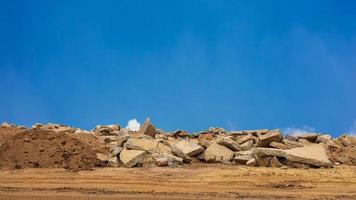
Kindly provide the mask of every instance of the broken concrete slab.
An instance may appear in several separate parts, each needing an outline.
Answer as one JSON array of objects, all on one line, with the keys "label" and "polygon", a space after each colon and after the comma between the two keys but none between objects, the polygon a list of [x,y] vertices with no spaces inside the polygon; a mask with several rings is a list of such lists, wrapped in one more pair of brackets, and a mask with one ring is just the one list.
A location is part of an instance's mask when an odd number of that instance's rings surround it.
[{"label": "broken concrete slab", "polygon": [[227,138],[223,138],[219,140],[218,143],[219,144],[224,146],[232,150],[233,151],[240,151],[243,149],[238,145],[239,144],[231,139]]},{"label": "broken concrete slab", "polygon": [[258,139],[259,137],[260,146],[264,147],[268,147],[271,142],[280,142],[282,140],[282,136],[280,130],[278,129],[273,129],[264,134],[259,136]]},{"label": "broken concrete slab", "polygon": [[111,149],[111,154],[110,152],[109,158],[115,157],[119,155],[123,149],[122,147],[118,146],[113,146]]},{"label": "broken concrete slab", "polygon": [[117,156],[113,156],[115,157],[111,157],[108,161],[108,165],[112,167],[118,167],[119,165],[119,160]]},{"label": "broken concrete slab", "polygon": [[283,165],[282,164],[277,157],[275,157],[275,156],[271,158],[269,164],[270,167],[282,167]]},{"label": "broken concrete slab", "polygon": [[238,140],[236,140],[238,144],[241,144],[246,142],[250,140],[254,140],[256,138],[252,135],[251,134],[238,138],[236,139]]},{"label": "broken concrete slab", "polygon": [[309,140],[301,138],[299,138],[298,141],[298,143],[300,143],[304,145],[305,146],[316,144],[314,143],[309,141]]},{"label": "broken concrete slab", "polygon": [[204,150],[205,149],[201,146],[191,141],[183,140],[182,140],[175,144],[175,147],[182,151],[185,154],[189,156],[193,157],[203,152]]},{"label": "broken concrete slab", "polygon": [[168,158],[162,157],[163,158],[159,158],[155,159],[155,164],[160,167],[163,166],[167,166],[169,161],[168,162]]},{"label": "broken concrete slab", "polygon": [[153,138],[155,138],[156,133],[156,129],[155,128],[150,122],[150,118],[147,118],[144,122],[142,126],[140,127],[138,131],[138,135],[147,135]]},{"label": "broken concrete slab", "polygon": [[104,162],[108,162],[109,156],[102,153],[96,153],[96,157],[99,161]]},{"label": "broken concrete slab", "polygon": [[[165,165],[174,166],[175,166],[183,164],[183,159],[179,157],[169,154],[161,153],[154,153],[153,155],[152,153],[152,158],[157,161],[159,159],[163,159],[161,158],[165,159],[163,160],[160,160],[160,162],[166,162],[164,160],[165,160],[167,160],[167,164]],[[158,163],[163,165],[165,163]]]},{"label": "broken concrete slab", "polygon": [[340,148],[340,146],[336,144],[337,143],[333,141],[331,136],[326,134],[322,135],[319,135],[317,139],[317,142],[321,142],[329,146],[336,148]]},{"label": "broken concrete slab", "polygon": [[218,162],[225,163],[229,162],[233,159],[234,153],[228,148],[224,146],[222,146],[216,143],[215,143],[213,144],[212,144],[206,149],[204,153],[204,157],[206,162]]},{"label": "broken concrete slab", "polygon": [[256,159],[254,158],[252,158],[246,162],[246,165],[249,166],[256,166],[257,164]]},{"label": "broken concrete slab", "polygon": [[241,144],[240,145],[241,150],[244,151],[249,150],[253,148],[254,144],[253,140],[249,140]]},{"label": "broken concrete slab", "polygon": [[269,145],[269,146],[274,148],[288,150],[286,149],[290,149],[292,148],[282,143],[278,142],[271,142]]},{"label": "broken concrete slab", "polygon": [[120,154],[120,159],[124,166],[129,168],[139,165],[137,164],[142,164],[143,160],[145,159],[146,151],[138,150],[130,150],[124,149]]},{"label": "broken concrete slab", "polygon": [[265,156],[255,155],[256,162],[258,166],[265,167],[269,167],[270,159],[271,161],[272,156]]},{"label": "broken concrete slab", "polygon": [[253,156],[248,155],[235,155],[233,159],[235,162],[236,163],[245,164],[254,157],[251,157]]},{"label": "broken concrete slab", "polygon": [[131,138],[127,140],[127,141],[124,145],[125,148],[131,150],[141,150],[149,152],[157,152],[157,151],[159,140],[155,139],[143,139]]},{"label": "broken concrete slab", "polygon": [[317,138],[318,138],[319,134],[315,133],[308,133],[306,134],[305,134],[298,136],[298,139],[305,139],[311,142],[316,142]]},{"label": "broken concrete slab", "polygon": [[175,144],[173,144],[169,147],[171,147],[173,154],[177,156],[178,157],[182,158],[185,163],[188,163],[192,161],[192,159],[182,151],[178,148],[177,148]]},{"label": "broken concrete slab", "polygon": [[295,148],[288,150],[273,149],[267,148],[257,148],[253,149],[253,153],[254,155],[265,156],[273,156],[285,158],[290,161],[306,164],[311,165],[318,167],[327,167],[331,166],[331,163],[322,145],[315,144],[310,146]]},{"label": "broken concrete slab", "polygon": [[302,147],[306,146],[304,144],[296,142],[297,141],[293,141],[288,139],[283,139],[282,142],[286,145],[292,148]]}]

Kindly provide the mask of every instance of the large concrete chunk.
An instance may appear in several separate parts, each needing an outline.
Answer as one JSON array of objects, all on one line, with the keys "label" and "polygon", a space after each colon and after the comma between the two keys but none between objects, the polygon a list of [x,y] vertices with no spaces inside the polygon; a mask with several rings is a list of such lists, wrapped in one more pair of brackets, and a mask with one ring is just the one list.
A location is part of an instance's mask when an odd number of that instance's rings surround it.
[{"label": "large concrete chunk", "polygon": [[224,146],[234,151],[240,151],[243,149],[238,145],[239,144],[231,139],[227,138],[223,138],[219,141],[218,142],[219,144]]},{"label": "large concrete chunk", "polygon": [[301,143],[287,139],[283,139],[282,141],[283,143],[291,148],[304,147],[305,145]]},{"label": "large concrete chunk", "polygon": [[288,150],[287,156],[286,158],[291,161],[307,164],[320,167],[327,167],[331,166],[331,163],[322,145],[312,145],[304,147],[296,148]]},{"label": "large concrete chunk", "polygon": [[305,139],[311,142],[315,142],[317,139],[319,135],[320,134],[314,133],[307,133],[309,134],[305,134],[298,136],[298,140],[300,137],[301,139]]},{"label": "large concrete chunk", "polygon": [[253,140],[248,140],[250,141],[247,141],[241,144],[240,146],[241,150],[245,150],[243,151],[248,150],[249,150],[253,148],[254,142],[253,144]]},{"label": "large concrete chunk", "polygon": [[177,148],[175,144],[174,144],[170,146],[174,155],[176,155],[178,157],[182,158],[185,163],[188,163],[192,161],[192,159],[182,151],[178,148]]},{"label": "large concrete chunk", "polygon": [[282,143],[276,142],[272,142],[268,145],[271,147],[273,147],[279,149],[290,149],[292,148]]},{"label": "large concrete chunk", "polygon": [[326,135],[327,134],[323,135],[319,135],[317,139],[318,142],[321,142],[329,146],[337,148],[340,148],[340,146],[335,143],[330,135]]},{"label": "large concrete chunk", "polygon": [[151,136],[153,138],[155,138],[156,133],[156,129],[155,128],[150,122],[150,118],[147,118],[144,122],[144,123],[140,128],[138,132],[139,135],[143,134]]},{"label": "large concrete chunk", "polygon": [[240,144],[244,143],[251,140],[254,140],[256,138],[252,135],[248,135],[241,137],[237,139],[237,143]]},{"label": "large concrete chunk", "polygon": [[135,166],[143,162],[143,161],[145,157],[146,152],[141,150],[130,150],[124,149],[120,154],[120,159],[122,163],[123,163],[125,167],[129,167],[130,168]]},{"label": "large concrete chunk", "polygon": [[222,146],[216,143],[214,143],[209,146],[204,153],[204,157],[206,162],[220,162],[224,163],[229,162],[231,161],[235,153],[228,148],[224,146]]},{"label": "large concrete chunk", "polygon": [[[179,157],[171,155],[172,154],[160,153],[156,153],[151,155],[154,160],[156,160],[156,165],[161,166],[165,166],[167,165],[171,166],[175,166],[183,164],[183,159]],[[167,164],[165,165],[165,160],[167,160]]]},{"label": "large concrete chunk", "polygon": [[282,136],[279,129],[275,129],[271,130],[265,134],[259,136],[260,146],[264,147],[268,147],[271,142],[280,142],[282,140]]},{"label": "large concrete chunk", "polygon": [[158,147],[159,140],[155,139],[143,139],[132,138],[128,139],[124,146],[128,149],[131,150],[141,150],[151,152],[156,152]]},{"label": "large concrete chunk", "polygon": [[234,163],[246,164],[247,162],[253,158],[253,154],[252,156],[253,151],[239,151],[234,153],[234,159],[232,159],[236,162]]},{"label": "large concrete chunk", "polygon": [[185,154],[192,157],[197,155],[203,152],[204,150],[204,148],[197,144],[191,141],[183,140],[182,140],[175,144],[176,148],[177,148],[183,152]]},{"label": "large concrete chunk", "polygon": [[296,148],[288,150],[273,149],[267,148],[257,148],[253,150],[253,154],[260,156],[273,156],[285,158],[290,161],[306,164],[315,166],[320,167],[327,167],[331,166],[331,163],[326,153],[325,152],[324,147],[321,145],[315,144],[317,145],[314,145],[303,147]]}]

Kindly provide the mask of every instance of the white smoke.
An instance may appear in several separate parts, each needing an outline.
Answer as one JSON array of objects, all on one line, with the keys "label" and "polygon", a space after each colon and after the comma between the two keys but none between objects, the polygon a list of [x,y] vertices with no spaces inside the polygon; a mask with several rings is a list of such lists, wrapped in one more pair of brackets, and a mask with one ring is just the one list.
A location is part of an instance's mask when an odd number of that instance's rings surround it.
[{"label": "white smoke", "polygon": [[352,136],[356,137],[356,121],[354,121],[352,126],[350,128],[348,132],[349,135]]},{"label": "white smoke", "polygon": [[140,123],[135,119],[130,119],[132,120],[129,120],[126,128],[132,131],[138,131],[140,127]]},{"label": "white smoke", "polygon": [[286,135],[295,136],[299,136],[314,132],[315,130],[314,128],[307,126],[303,126],[302,128],[288,127],[283,130],[283,133]]}]

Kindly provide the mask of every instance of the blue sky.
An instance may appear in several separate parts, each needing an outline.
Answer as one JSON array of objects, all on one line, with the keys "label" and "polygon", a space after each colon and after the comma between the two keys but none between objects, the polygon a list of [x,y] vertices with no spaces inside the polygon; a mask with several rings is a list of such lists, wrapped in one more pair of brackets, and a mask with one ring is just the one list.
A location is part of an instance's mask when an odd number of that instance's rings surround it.
[{"label": "blue sky", "polygon": [[30,125],[36,122],[55,122],[90,129],[96,124],[118,123],[125,126],[129,119],[136,118],[141,122],[149,115],[155,125],[166,130],[184,129],[192,132],[214,126],[230,129],[279,128],[309,128],[319,131],[337,135],[351,130],[356,123],[356,1],[309,1],[201,1],[197,0],[161,1],[44,1],[1,1],[0,6],[0,109],[0,120],[18,124]]}]

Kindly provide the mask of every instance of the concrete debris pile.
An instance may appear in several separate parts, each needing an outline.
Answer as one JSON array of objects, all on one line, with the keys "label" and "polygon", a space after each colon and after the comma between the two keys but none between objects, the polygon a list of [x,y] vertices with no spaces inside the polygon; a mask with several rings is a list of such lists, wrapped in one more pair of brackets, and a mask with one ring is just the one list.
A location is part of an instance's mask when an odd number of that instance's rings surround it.
[{"label": "concrete debris pile", "polygon": [[[221,128],[213,128],[193,134],[180,130],[167,133],[153,126],[148,117],[138,131],[134,131],[115,125],[97,125],[94,130],[88,131],[57,124],[48,124],[46,125],[36,124],[32,126],[31,130],[38,130],[49,131],[57,133],[86,134],[96,138],[99,143],[105,145],[107,151],[96,152],[96,158],[102,164],[94,166],[128,167],[149,166],[156,166],[160,167],[165,166],[175,167],[189,164],[193,165],[197,163],[217,163],[233,165],[245,165],[250,166],[307,168],[330,167],[341,164],[356,165],[356,138],[344,135],[336,139],[331,138],[329,135],[313,133],[306,134],[299,136],[283,136],[279,129],[268,130],[268,129],[233,131],[227,131]],[[14,125],[2,124],[0,130],[17,127],[18,131],[26,131],[27,127],[18,127]],[[3,148],[0,143],[0,164],[1,162],[1,152]]]}]

